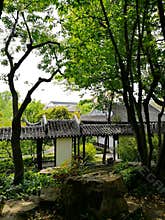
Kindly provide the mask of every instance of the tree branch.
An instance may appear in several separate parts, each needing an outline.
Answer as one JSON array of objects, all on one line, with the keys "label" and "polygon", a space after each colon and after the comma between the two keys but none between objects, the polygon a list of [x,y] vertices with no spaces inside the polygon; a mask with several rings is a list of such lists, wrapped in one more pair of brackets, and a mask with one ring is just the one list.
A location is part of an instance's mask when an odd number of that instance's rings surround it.
[{"label": "tree branch", "polygon": [[136,0],[136,8],[137,24],[138,38],[137,59],[137,65],[138,81],[138,103],[141,110],[142,93],[142,88],[141,73],[141,54],[140,56],[141,50],[142,40],[140,26],[140,21],[139,8],[139,4],[138,0]]},{"label": "tree branch", "polygon": [[60,46],[60,43],[52,41],[47,41],[33,46],[32,45],[32,49],[34,49],[42,47],[48,44],[51,44]]},{"label": "tree branch", "polygon": [[61,45],[57,42],[48,41],[46,42],[45,42],[38,44],[34,46],[33,46],[30,44],[27,45],[27,50],[17,63],[15,63],[14,67],[15,71],[19,68],[23,61],[26,59],[33,49],[36,49],[44,46],[48,44],[57,44],[59,46]]},{"label": "tree branch", "polygon": [[158,8],[159,12],[159,16],[162,30],[164,38],[164,42],[165,40],[165,20],[164,9],[162,0],[157,0]]},{"label": "tree branch", "polygon": [[23,19],[28,33],[30,43],[32,46],[33,41],[30,31],[30,30],[27,24],[24,14],[24,12],[21,12],[22,16]]},{"label": "tree branch", "polygon": [[163,101],[156,97],[156,95],[152,94],[152,98],[157,105],[158,103],[158,105],[163,107],[164,105],[164,101]]},{"label": "tree branch", "polygon": [[6,42],[5,48],[5,52],[10,64],[10,69],[12,69],[14,65],[13,62],[13,58],[9,52],[9,48],[11,41],[14,36],[15,31],[17,23],[18,23],[19,15],[19,11],[17,11],[17,15],[12,29],[10,34]]},{"label": "tree branch", "polygon": [[27,106],[31,101],[31,96],[36,89],[38,88],[41,83],[46,82],[51,82],[51,81],[55,75],[59,72],[59,73],[61,72],[60,69],[58,69],[53,73],[52,74],[49,78],[38,78],[38,80],[32,87],[28,92],[24,100],[19,109],[18,116],[19,117],[21,118],[23,113]]},{"label": "tree branch", "polygon": [[100,4],[102,9],[102,11],[104,15],[108,30],[109,35],[115,50],[117,56],[119,60],[120,67],[121,69],[125,69],[122,59],[117,46],[116,42],[111,29],[109,21],[104,5],[103,0],[100,0]]}]

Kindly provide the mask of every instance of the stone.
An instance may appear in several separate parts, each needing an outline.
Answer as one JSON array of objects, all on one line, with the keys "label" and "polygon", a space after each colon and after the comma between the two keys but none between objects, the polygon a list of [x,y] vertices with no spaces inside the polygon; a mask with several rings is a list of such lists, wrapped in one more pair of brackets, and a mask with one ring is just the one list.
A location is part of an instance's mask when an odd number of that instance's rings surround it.
[{"label": "stone", "polygon": [[81,176],[76,176],[67,178],[63,187],[62,192],[64,205],[65,215],[65,220],[72,220],[81,219],[81,215],[87,217],[82,219],[89,219],[89,216],[91,216],[95,219],[106,219],[110,218],[113,220],[117,220],[121,219],[121,216],[128,214],[128,207],[126,202],[124,198],[124,194],[125,194],[127,190],[123,183],[121,176],[113,175],[104,171],[99,171],[101,172],[96,172],[88,174]]},{"label": "stone", "polygon": [[2,211],[2,215],[1,219],[4,220],[9,220],[7,219],[14,220],[23,220],[27,214],[28,213],[34,210],[38,207],[39,203],[39,199],[34,199],[36,200],[17,200],[19,201],[12,200],[8,200],[5,204]]},{"label": "stone", "polygon": [[61,188],[57,187],[49,187],[41,189],[40,200],[40,202],[49,202],[47,203],[52,202],[57,202],[61,196]]}]

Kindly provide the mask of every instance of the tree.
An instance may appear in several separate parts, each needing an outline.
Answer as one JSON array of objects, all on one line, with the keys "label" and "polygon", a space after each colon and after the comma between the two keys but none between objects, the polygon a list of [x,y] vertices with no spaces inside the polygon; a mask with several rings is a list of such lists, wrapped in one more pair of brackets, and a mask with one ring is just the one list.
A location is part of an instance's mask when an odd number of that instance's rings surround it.
[{"label": "tree", "polygon": [[[6,65],[10,68],[6,76],[6,80],[9,86],[12,97],[12,107],[13,111],[12,124],[12,132],[11,141],[15,171],[14,180],[14,184],[20,183],[23,179],[24,173],[24,169],[22,155],[20,146],[21,118],[23,113],[28,105],[31,101],[31,96],[41,83],[46,82],[50,82],[57,73],[60,72],[60,68],[58,64],[57,56],[60,45],[56,40],[57,34],[59,33],[55,32],[56,26],[56,20],[53,15],[54,9],[50,5],[50,1],[40,1],[40,4],[35,0],[28,3],[20,1],[8,2],[5,6],[4,10],[6,14],[2,16],[2,20],[5,26],[4,33],[6,32],[8,34],[4,40],[4,48],[1,49],[2,55],[6,57],[2,62],[2,64]],[[20,67],[25,60],[34,50],[38,50],[38,53],[42,53],[43,55],[44,64],[46,67],[51,66],[48,77],[46,78],[40,77],[27,92],[25,98],[19,106],[18,99],[18,93],[15,86],[15,81],[18,77],[17,72]],[[46,62],[48,55],[51,56],[51,63]]]},{"label": "tree", "polygon": [[27,107],[24,112],[22,117],[24,121],[25,118],[28,122],[33,123],[37,123],[41,118],[41,116],[40,115],[43,110],[45,105],[43,104],[39,101],[33,100]]},{"label": "tree", "polygon": [[[142,164],[150,167],[153,149],[152,136],[150,128],[150,120],[148,107],[150,101],[153,96],[163,97],[164,89],[163,85],[164,79],[164,46],[161,39],[162,35],[160,28],[160,20],[158,16],[156,2],[150,2],[146,0],[141,1],[137,0],[132,1],[126,0],[114,1],[94,0],[90,1],[78,1],[80,2],[70,1],[62,1],[60,10],[63,23],[64,33],[66,38],[64,42],[65,48],[66,65],[65,76],[72,83],[74,83],[80,87],[91,88],[104,88],[108,91],[112,91],[122,95],[127,110],[129,122],[132,126],[136,136],[137,145]],[[145,130],[144,123],[146,121],[147,131]],[[148,139],[149,149],[147,145],[147,138]],[[142,115],[144,110],[145,118]]]},{"label": "tree", "polygon": [[94,105],[93,100],[89,99],[84,99],[86,100],[80,100],[80,102],[78,104],[78,108],[80,109],[80,113],[83,114],[87,114],[91,112],[94,107]]},{"label": "tree", "polygon": [[49,108],[45,110],[44,109],[41,113],[41,115],[46,115],[46,118],[49,119],[59,119],[57,120],[64,119],[68,119],[72,118],[72,114],[70,113],[69,112],[67,108],[63,106],[57,106],[55,107]]}]

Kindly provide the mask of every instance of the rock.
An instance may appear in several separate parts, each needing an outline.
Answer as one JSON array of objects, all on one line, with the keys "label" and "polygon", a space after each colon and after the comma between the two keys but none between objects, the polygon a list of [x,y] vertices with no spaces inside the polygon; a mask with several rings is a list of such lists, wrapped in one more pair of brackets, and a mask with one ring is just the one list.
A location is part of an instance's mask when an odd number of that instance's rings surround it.
[{"label": "rock", "polygon": [[34,210],[38,207],[39,201],[39,199],[34,199],[36,200],[31,199],[33,200],[24,201],[26,200],[17,200],[19,201],[10,200],[6,202],[2,211],[2,218],[0,219],[5,220],[9,219],[12,220],[20,220],[27,219],[24,217],[28,215],[26,214]]},{"label": "rock", "polygon": [[5,200],[3,196],[0,196],[0,217],[2,215],[2,211],[4,207],[5,203]]},{"label": "rock", "polygon": [[44,188],[41,190],[40,199],[41,201],[39,202],[49,202],[47,203],[53,202],[57,202],[61,196],[61,188],[57,187],[46,187],[48,188]]},{"label": "rock", "polygon": [[67,179],[62,190],[65,212],[65,220],[74,220],[81,219],[81,214],[83,217],[82,219],[91,219],[88,217],[92,216],[95,219],[106,219],[111,218],[112,220],[116,220],[121,219],[121,216],[128,214],[128,207],[126,202],[124,198],[124,194],[125,194],[127,190],[123,183],[121,176],[112,175],[106,172],[102,171],[103,172],[99,172],[88,174],[81,176],[76,176],[67,178]]}]

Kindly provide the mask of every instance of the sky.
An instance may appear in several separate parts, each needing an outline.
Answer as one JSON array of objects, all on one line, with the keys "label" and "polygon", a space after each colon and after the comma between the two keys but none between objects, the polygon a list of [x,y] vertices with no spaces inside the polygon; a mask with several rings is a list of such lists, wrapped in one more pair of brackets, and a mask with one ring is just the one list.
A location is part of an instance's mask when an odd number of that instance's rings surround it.
[{"label": "sky", "polygon": [[[61,83],[50,82],[48,83],[42,83],[37,89],[32,96],[32,99],[39,100],[43,103],[47,104],[51,101],[62,101],[67,102],[65,101],[74,102],[79,102],[80,100],[81,99],[90,98],[89,92],[87,92],[85,96],[83,98],[79,96],[81,96],[82,92],[70,91],[66,91],[66,87]],[[28,89],[37,81],[38,77],[47,77],[49,76],[42,71],[37,68],[37,63],[38,65],[39,59],[33,54],[26,59],[18,71],[19,77],[17,78],[19,79],[15,81],[16,88],[20,95],[22,101],[27,93]],[[7,84],[3,83],[3,81],[0,81],[0,92],[7,90],[9,90],[9,88]],[[2,71],[8,72],[8,69],[1,66],[1,71],[4,72]]]},{"label": "sky", "polygon": [[[42,83],[32,95],[32,99],[39,100],[43,103],[47,104],[51,101],[60,101],[79,102],[81,98],[82,99],[90,98],[89,92],[88,91],[84,97],[80,97],[82,93],[83,92],[76,92],[66,91],[66,90],[65,86],[60,83],[60,85],[54,82],[50,82],[48,83]],[[16,87],[16,90],[19,92],[21,100],[23,100],[28,91],[31,87],[38,79],[38,77],[50,77],[47,75],[45,75],[45,73],[37,68],[37,66],[40,60],[41,59],[34,54],[30,54],[22,64],[18,70],[17,73],[19,75],[18,79],[15,83]],[[5,34],[2,30],[4,29],[3,24],[0,20],[0,48],[3,47],[3,39],[6,33]],[[9,86],[2,81],[0,79],[0,92],[7,90],[9,90]],[[0,64],[0,74],[9,72],[9,70],[6,66],[6,68]],[[19,59],[19,53],[17,58],[14,55],[14,59]],[[3,57],[0,57],[0,62],[2,58]]]}]

